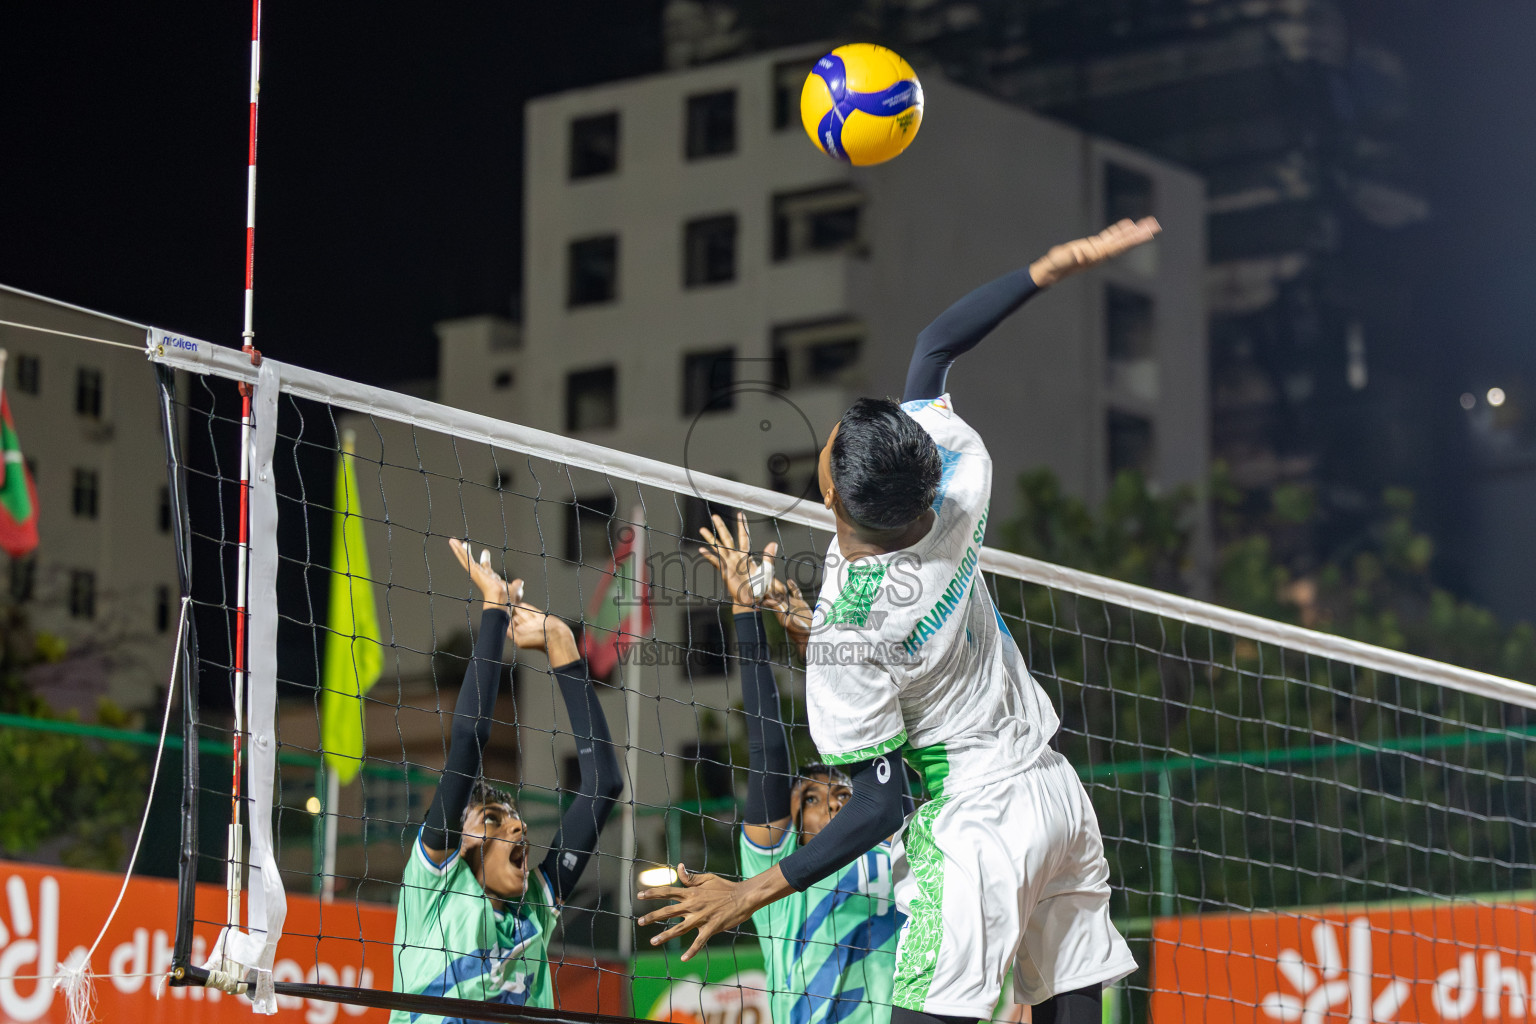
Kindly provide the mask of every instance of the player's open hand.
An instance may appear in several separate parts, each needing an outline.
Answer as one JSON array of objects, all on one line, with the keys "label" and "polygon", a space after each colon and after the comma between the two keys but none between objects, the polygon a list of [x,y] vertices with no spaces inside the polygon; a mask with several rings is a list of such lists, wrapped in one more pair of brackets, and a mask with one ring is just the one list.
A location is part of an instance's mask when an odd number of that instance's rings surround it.
[{"label": "player's open hand", "polygon": [[473,559],[469,542],[456,539],[449,539],[450,547],[459,563],[469,574],[484,603],[485,610],[500,608],[508,609],[512,600],[509,585],[505,579],[492,568],[490,549],[483,550],[478,560]]},{"label": "player's open hand", "polygon": [[522,602],[523,580],[515,580],[512,585],[511,620],[508,627],[508,636],[519,649],[545,651],[552,666],[561,667],[576,661],[580,655],[570,626],[560,618]]},{"label": "player's open hand", "polygon": [[761,566],[754,563],[750,554],[751,540],[745,512],[738,512],[735,538],[720,515],[711,515],[714,528],[704,527],[699,530],[706,544],[699,548],[700,554],[720,572],[727,593],[737,613],[748,612],[755,608],[762,593],[764,582],[772,578],[773,562],[777,552],[777,542],[771,542],[764,550]]},{"label": "player's open hand", "polygon": [[671,906],[644,915],[636,922],[641,926],[681,917],[681,921],[651,939],[651,944],[655,947],[695,929],[698,934],[681,959],[687,961],[694,957],[714,935],[737,926],[748,919],[763,904],[754,902],[748,894],[751,888],[750,882],[730,882],[712,873],[692,873],[680,862],[677,874],[682,885],[642,890],[636,896],[643,900],[676,900]]},{"label": "player's open hand", "polygon": [[805,657],[812,626],[812,609],[803,596],[797,583],[792,579],[783,580],[773,579],[762,603],[764,607],[774,612],[790,641],[797,649],[801,657]]},{"label": "player's open hand", "polygon": [[1039,288],[1049,287],[1067,276],[1095,267],[1149,241],[1162,230],[1155,217],[1147,217],[1136,222],[1125,218],[1095,235],[1054,246],[1042,257],[1030,265],[1030,275]]}]

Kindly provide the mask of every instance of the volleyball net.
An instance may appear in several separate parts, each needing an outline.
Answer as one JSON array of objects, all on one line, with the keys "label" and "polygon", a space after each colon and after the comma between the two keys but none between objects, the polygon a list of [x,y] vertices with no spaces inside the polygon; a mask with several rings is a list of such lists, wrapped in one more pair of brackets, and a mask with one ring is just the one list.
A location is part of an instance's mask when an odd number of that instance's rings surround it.
[{"label": "volleyball net", "polygon": [[[634,925],[636,888],[667,879],[670,864],[737,877],[748,758],[731,606],[716,570],[698,555],[698,532],[716,514],[747,513],[754,551],[777,544],[777,574],[816,594],[831,520],[803,476],[770,490],[609,449],[153,330],[150,357],[158,364],[183,573],[195,610],[185,649],[183,740],[189,749],[237,750],[234,772],[186,759],[177,983],[249,986],[259,1006],[306,998],[456,1017],[469,1013],[442,983],[428,996],[393,993],[398,917],[413,905],[405,878],[454,733],[454,710],[480,620],[476,596],[448,541],[465,540],[509,580],[523,580],[522,601],[569,622],[581,644],[622,768],[624,790],[591,860],[560,909],[546,949],[554,1014],[730,1022],[772,1014],[771,974],[752,926],[718,938],[690,963]],[[1125,1022],[1199,1014],[1207,1019],[1298,1022],[1439,1019],[1526,1013],[1532,991],[1532,741],[1536,688],[988,549],[980,564],[1000,614],[1063,718],[1057,744],[1087,784],[1111,863],[1112,910],[1141,967],[1109,994],[1105,1016]],[[507,642],[482,773],[516,798],[538,863],[580,785],[580,758],[547,657]],[[803,656],[773,615],[764,618],[797,762],[816,759],[805,726]],[[840,1020],[847,1008],[803,991],[796,1021]],[[473,1019],[527,1019],[522,993],[503,994]],[[492,953],[451,945],[442,930],[444,971]]]}]

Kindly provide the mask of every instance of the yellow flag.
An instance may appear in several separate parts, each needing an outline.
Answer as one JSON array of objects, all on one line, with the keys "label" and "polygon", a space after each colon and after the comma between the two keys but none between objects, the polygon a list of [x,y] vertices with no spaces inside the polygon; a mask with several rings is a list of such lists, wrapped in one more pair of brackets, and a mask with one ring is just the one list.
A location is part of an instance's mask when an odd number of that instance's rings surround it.
[{"label": "yellow flag", "polygon": [[342,785],[351,781],[360,769],[364,752],[363,697],[377,680],[382,670],[383,652],[364,534],[364,524],[353,462],[353,448],[349,430],[338,459],[327,633],[323,666],[321,724],[322,745],[329,770],[335,771]]}]

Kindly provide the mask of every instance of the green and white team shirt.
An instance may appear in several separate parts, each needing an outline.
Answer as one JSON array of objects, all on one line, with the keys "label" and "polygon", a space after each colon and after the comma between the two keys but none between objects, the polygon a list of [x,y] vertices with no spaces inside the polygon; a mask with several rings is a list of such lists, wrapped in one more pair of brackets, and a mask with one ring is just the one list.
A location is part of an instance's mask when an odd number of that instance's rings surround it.
[{"label": "green and white team shirt", "polygon": [[[891,1012],[896,941],[902,918],[894,905],[891,848],[883,842],[835,874],[756,912],[752,917],[764,956],[773,1024],[888,1024]],[[741,833],[739,844],[742,872],[746,878],[771,868],[796,849],[795,835],[787,829],[777,847],[761,848]]]},{"label": "green and white team shirt", "polygon": [[[548,944],[558,916],[557,904],[542,870],[531,870],[529,891],[505,912],[498,912],[457,849],[441,867],[432,863],[418,835],[403,876],[394,943],[394,991],[547,1008],[553,1007],[552,979],[547,959]],[[392,1010],[389,1024],[463,1024],[462,1019]]]},{"label": "green and white team shirt", "polygon": [[936,520],[928,535],[912,548],[847,564],[834,537],[827,554],[807,666],[807,700],[810,731],[823,760],[834,765],[860,761],[908,747],[907,758],[923,776],[929,796],[937,797],[1019,773],[1036,761],[1060,725],[1054,707],[1025,667],[1023,657],[997,612],[978,567],[991,493],[992,463],[980,436],[956,415],[947,395],[901,406],[934,438],[944,470],[935,503]]}]

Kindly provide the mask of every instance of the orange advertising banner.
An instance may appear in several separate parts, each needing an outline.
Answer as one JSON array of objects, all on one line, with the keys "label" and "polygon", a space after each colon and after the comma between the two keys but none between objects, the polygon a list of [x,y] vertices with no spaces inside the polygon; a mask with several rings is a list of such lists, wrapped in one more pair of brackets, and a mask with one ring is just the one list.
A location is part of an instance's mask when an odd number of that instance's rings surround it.
[{"label": "orange advertising banner", "polygon": [[[249,1000],[199,988],[164,987],[157,1000],[158,981],[170,968],[176,921],[176,883],[165,879],[135,878],[92,961],[100,1021],[110,1024],[219,1024],[270,1020],[298,1024],[387,1024],[388,1011],[279,995],[276,1017],[255,1017]],[[31,980],[38,975],[53,975],[55,965],[89,948],[116,899],[122,876],[0,861],[0,1024],[66,1024],[65,1003],[48,980]],[[274,965],[274,980],[382,989],[391,987],[395,908],[347,900],[324,904],[314,897],[289,895],[286,921]],[[560,1006],[619,1013],[624,1004],[620,981],[627,973],[613,964],[589,960],[555,966]],[[224,918],[226,893],[220,885],[198,886],[197,918],[210,921]],[[201,966],[219,931],[214,924],[199,924],[194,928],[193,962]]]},{"label": "orange advertising banner", "polygon": [[1157,1024],[1199,1021],[1208,1024],[1438,1024],[1444,1022],[1527,1021],[1536,1016],[1536,901],[1513,900],[1495,905],[1471,902],[1378,905],[1283,912],[1163,918],[1155,922],[1151,1019]]}]

